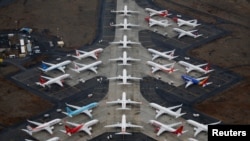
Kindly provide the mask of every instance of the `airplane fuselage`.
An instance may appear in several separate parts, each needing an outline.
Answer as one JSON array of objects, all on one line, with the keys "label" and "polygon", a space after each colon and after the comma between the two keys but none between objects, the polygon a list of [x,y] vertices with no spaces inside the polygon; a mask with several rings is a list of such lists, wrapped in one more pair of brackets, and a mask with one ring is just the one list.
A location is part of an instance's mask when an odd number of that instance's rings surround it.
[{"label": "airplane fuselage", "polygon": [[50,127],[62,121],[60,120],[62,119],[55,119],[50,121],[40,125],[34,128],[32,128],[33,133],[34,132],[37,132],[43,130],[47,127]]},{"label": "airplane fuselage", "polygon": [[71,63],[71,61],[69,60],[65,60],[67,61],[64,61],[60,63],[53,65],[49,67],[46,66],[47,65],[46,62],[44,62],[42,63],[47,67],[41,68],[41,70],[44,70],[42,71],[47,72],[54,69],[58,69],[64,73],[65,65],[67,65]]},{"label": "airplane fuselage", "polygon": [[198,85],[200,81],[190,76],[186,75],[183,75],[181,76],[183,80],[187,82],[191,81],[193,84]]},{"label": "airplane fuselage", "polygon": [[[179,115],[179,114],[167,108],[161,106],[155,103],[150,103],[150,106],[156,109],[159,109],[157,111],[163,110],[164,112],[165,113],[169,115],[174,117],[178,117]],[[178,105],[178,106],[175,107],[177,108],[181,106],[182,105]],[[158,116],[160,116],[159,114]]]},{"label": "airplane fuselage", "polygon": [[189,120],[191,119],[185,121],[188,121],[186,122],[196,127],[198,127],[202,129],[202,131],[203,131],[207,132],[208,130],[208,126],[197,122],[193,120]]},{"label": "airplane fuselage", "polygon": [[92,109],[93,108],[97,106],[99,104],[95,102],[93,103],[92,103],[88,105],[82,107],[71,112],[72,113],[67,113],[70,114],[72,116],[78,115],[79,114],[86,110]]}]

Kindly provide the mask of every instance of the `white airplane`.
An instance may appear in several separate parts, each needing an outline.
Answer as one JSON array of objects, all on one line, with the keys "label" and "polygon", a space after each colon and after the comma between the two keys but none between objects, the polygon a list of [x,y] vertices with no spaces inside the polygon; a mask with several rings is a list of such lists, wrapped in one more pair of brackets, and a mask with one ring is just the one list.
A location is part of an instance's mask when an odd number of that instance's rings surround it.
[{"label": "white airplane", "polygon": [[157,15],[164,17],[171,15],[173,14],[169,14],[167,10],[163,10],[157,11],[153,9],[149,8],[145,8],[145,10],[149,12],[150,16],[151,17]]},{"label": "white airplane", "polygon": [[[155,119],[156,119],[163,114],[167,114],[176,118],[177,118],[185,114],[187,113],[181,113],[181,108],[178,107],[180,107],[183,105],[181,104],[176,106],[168,107],[163,107],[158,104],[154,103],[150,103],[150,106],[156,109],[157,109],[156,112],[156,114]],[[177,110],[178,111],[174,111],[172,110],[177,108],[180,108]]]},{"label": "white airplane", "polygon": [[80,50],[76,50],[76,55],[73,55],[71,56],[80,60],[84,58],[91,57],[97,60],[98,58],[99,53],[100,53],[104,50],[101,48],[100,48],[90,51],[89,52]]},{"label": "white airplane", "polygon": [[126,94],[124,91],[122,94],[122,99],[118,99],[115,101],[110,101],[105,103],[110,104],[121,104],[122,107],[121,108],[117,108],[117,110],[130,110],[130,108],[128,108],[127,109],[126,104],[141,104],[141,102],[133,101],[129,99],[126,99]]},{"label": "white airplane", "polygon": [[142,44],[138,42],[134,42],[132,41],[127,39],[127,35],[123,35],[123,40],[111,42],[109,43],[112,44],[118,45],[116,44],[121,45],[122,45],[121,48],[131,48],[127,45],[138,45]]},{"label": "white airplane", "polygon": [[188,124],[189,123],[191,125],[195,126],[194,131],[195,129],[194,137],[198,135],[199,133],[203,131],[206,132],[208,131],[208,125],[214,125],[219,124],[222,122],[220,121],[213,123],[207,124],[203,124],[193,120],[189,119],[190,120],[186,120]]},{"label": "white airplane", "polygon": [[124,16],[131,16],[131,14],[136,13],[141,13],[138,11],[128,10],[128,9],[127,5],[124,5],[124,9],[122,10],[116,10],[118,11],[114,10],[111,10],[111,13],[118,13],[123,15]]},{"label": "white airplane", "polygon": [[130,57],[127,56],[127,52],[125,51],[124,50],[123,55],[124,56],[112,59],[108,59],[111,61],[122,61],[122,63],[120,64],[117,65],[132,65],[127,63],[129,61],[140,61],[140,59],[137,59]]},{"label": "white airplane", "polygon": [[[69,77],[71,75],[69,74],[64,74],[62,75],[61,75],[57,77],[53,78],[45,76],[41,76],[39,82],[36,82],[36,84],[43,87],[47,86],[50,87],[50,85],[54,83],[59,85],[59,86],[63,87],[62,79],[63,81],[64,79]],[[44,80],[46,79],[49,81]]]},{"label": "white airplane", "polygon": [[178,25],[180,27],[184,25],[191,26],[191,27],[195,27],[199,25],[200,25],[202,24],[197,24],[197,19],[191,20],[185,20],[175,17],[174,16],[173,21],[175,21]]},{"label": "white airplane", "polygon": [[56,123],[57,125],[60,121],[61,123],[61,119],[57,119],[59,118],[52,120],[48,122],[42,123],[37,122],[29,120],[27,120],[28,122],[32,124],[37,125],[37,127],[32,128],[32,127],[28,125],[27,128],[28,129],[20,129],[23,131],[29,134],[30,135],[31,135],[36,132],[38,132],[42,130],[46,130],[48,133],[53,134],[53,131],[51,131],[55,128],[53,127]]},{"label": "white airplane", "polygon": [[178,38],[179,39],[184,36],[189,36],[195,38],[202,36],[202,34],[195,34],[192,32],[196,32],[199,30],[194,30],[186,31],[182,29],[178,28],[173,28],[173,30],[179,33]]},{"label": "white airplane", "polygon": [[175,49],[170,51],[160,52],[156,50],[149,48],[148,47],[148,51],[151,52],[153,57],[152,56],[152,61],[160,57],[167,58],[165,59],[171,60],[179,56],[174,56],[175,50]]},{"label": "white airplane", "polygon": [[131,27],[137,27],[141,26],[139,25],[128,23],[127,18],[124,18],[124,22],[123,23],[115,24],[111,23],[110,26],[121,27],[123,28],[120,30],[131,30]]},{"label": "white airplane", "polygon": [[55,64],[50,63],[42,61],[42,66],[38,68],[44,72],[47,72],[52,70],[57,69],[63,72],[64,73],[65,73],[65,69],[64,71],[66,65],[70,64],[72,62],[69,60],[68,60]]},{"label": "white airplane", "polygon": [[183,131],[183,126],[180,126],[178,129],[172,128],[178,125],[182,124],[182,122],[172,123],[174,124],[169,124],[167,125],[155,120],[150,120],[149,122],[153,125],[157,127],[156,130],[158,130],[157,135],[158,136],[159,136],[164,132],[166,131],[169,132],[176,134],[178,136],[179,136],[184,133],[188,131]]},{"label": "white airplane", "polygon": [[[188,73],[194,70],[195,70],[202,73],[206,74],[212,71],[215,71],[212,69],[210,69],[210,67],[209,63],[207,63],[196,65],[183,61],[180,61],[178,62],[179,64],[184,66],[186,70],[186,73]],[[205,68],[204,69],[201,67],[205,66]]]},{"label": "white airplane", "polygon": [[68,135],[68,136],[72,136],[71,135],[80,131],[84,131],[85,132],[89,135],[91,136],[92,135],[91,130],[92,130],[91,126],[98,123],[99,121],[96,119],[94,119],[85,123],[79,124],[67,121],[66,124],[73,126],[73,128],[66,125],[65,126],[65,130],[59,130],[62,132]]},{"label": "white airplane", "polygon": [[[60,141],[60,138],[58,137],[53,137],[51,138],[43,141]],[[36,140],[25,139],[25,141],[34,141]]]},{"label": "white airplane", "polygon": [[123,73],[121,77],[121,75],[116,76],[118,77],[113,77],[107,78],[110,80],[119,79],[123,80],[121,81],[123,82],[118,84],[130,84],[132,83],[128,83],[127,80],[129,79],[136,80],[140,80],[143,78],[133,77],[131,75],[127,75],[127,70],[125,69],[123,69]]},{"label": "white airplane", "polygon": [[177,71],[179,69],[174,69],[174,67],[175,63],[173,63],[162,65],[151,61],[147,61],[147,64],[151,66],[152,66],[152,71],[150,72],[154,73],[159,70],[162,70],[163,72],[170,73]]},{"label": "white airplane", "polygon": [[203,87],[207,86],[208,85],[212,84],[212,82],[208,82],[209,76],[202,77],[196,78],[192,77],[188,75],[183,75],[181,76],[182,78],[186,83],[185,88],[189,87],[189,86],[194,84],[195,85],[199,85]]},{"label": "white airplane", "polygon": [[74,63],[74,67],[76,68],[69,68],[72,70],[78,73],[82,72],[80,71],[90,70],[96,73],[97,74],[98,73],[97,70],[98,67],[96,66],[102,63],[102,61],[96,61],[96,62],[89,64],[85,65],[87,64],[76,63],[78,62],[72,62]]},{"label": "white airplane", "polygon": [[164,19],[166,20],[156,20],[149,17],[147,17],[146,16],[145,21],[147,21],[150,27],[157,25],[163,27],[167,27],[172,24],[168,23],[168,20]]},{"label": "white airplane", "polygon": [[126,132],[126,128],[128,127],[135,128],[144,128],[142,126],[136,125],[129,123],[126,122],[126,115],[124,114],[122,115],[122,119],[121,123],[118,122],[117,124],[107,125],[103,127],[120,127],[121,128],[121,132],[117,133],[114,134],[123,135],[129,135],[133,134],[131,133]]}]

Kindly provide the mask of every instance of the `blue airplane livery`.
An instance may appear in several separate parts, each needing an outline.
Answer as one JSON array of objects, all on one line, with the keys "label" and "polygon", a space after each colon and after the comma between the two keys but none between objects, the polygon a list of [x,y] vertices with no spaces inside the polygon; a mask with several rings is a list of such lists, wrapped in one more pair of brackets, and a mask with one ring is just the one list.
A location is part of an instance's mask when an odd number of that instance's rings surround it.
[{"label": "blue airplane livery", "polygon": [[212,82],[208,82],[208,80],[209,76],[202,77],[196,78],[192,77],[188,75],[183,75],[181,76],[184,81],[186,82],[185,88],[189,87],[189,86],[194,84],[195,85],[199,85],[203,87],[207,86],[208,85],[212,84]]}]

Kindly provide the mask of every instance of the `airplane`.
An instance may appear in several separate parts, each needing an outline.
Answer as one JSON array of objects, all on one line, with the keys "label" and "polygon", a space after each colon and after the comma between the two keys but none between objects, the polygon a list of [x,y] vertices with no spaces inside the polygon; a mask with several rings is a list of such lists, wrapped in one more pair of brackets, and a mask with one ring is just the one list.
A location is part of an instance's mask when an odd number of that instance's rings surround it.
[{"label": "airplane", "polygon": [[157,15],[164,17],[171,15],[173,14],[169,14],[167,10],[163,10],[157,11],[153,9],[149,8],[145,8],[145,10],[149,12],[150,16],[151,17]]},{"label": "airplane", "polygon": [[130,27],[137,27],[141,26],[139,25],[128,23],[127,18],[124,18],[124,22],[123,23],[115,24],[111,23],[110,26],[120,27],[124,27],[120,30],[131,30]]},{"label": "airplane", "polygon": [[128,83],[127,80],[130,79],[139,80],[143,78],[133,77],[131,75],[127,75],[127,70],[125,69],[123,69],[123,74],[121,75],[116,76],[118,77],[113,77],[107,78],[110,80],[119,79],[123,80],[121,81],[123,82],[118,84],[130,84],[132,83]]},{"label": "airplane", "polygon": [[128,10],[128,9],[127,5],[124,5],[124,9],[123,10],[119,10],[115,11],[116,10],[111,10],[112,13],[122,13],[123,16],[130,16],[130,14],[135,13],[141,13],[138,11]]},{"label": "airplane", "polygon": [[150,120],[149,123],[157,127],[156,129],[157,131],[157,136],[159,136],[165,131],[173,133],[177,135],[178,136],[179,136],[184,133],[188,131],[186,130],[187,131],[183,131],[183,126],[180,126],[180,127],[176,129],[172,128],[178,125],[182,124],[182,122],[172,123],[174,124],[169,124],[167,125],[155,120]]},{"label": "airplane", "polygon": [[57,119],[54,119],[48,122],[43,123],[35,122],[36,121],[27,120],[28,122],[32,124],[37,125],[37,126],[33,128],[29,125],[28,124],[27,129],[20,129],[23,131],[29,134],[30,135],[31,135],[36,132],[38,132],[42,130],[45,130],[52,135],[53,133],[52,129],[54,129],[54,127],[53,126],[58,123],[61,122],[61,119],[55,118]]},{"label": "airplane", "polygon": [[[186,73],[188,73],[194,70],[198,71],[202,73],[206,74],[212,71],[215,71],[212,69],[210,69],[210,67],[209,63],[207,63],[196,65],[183,61],[182,61],[177,62],[181,65],[183,65],[186,69]],[[204,68],[200,68],[204,66],[207,66],[203,69]]]},{"label": "airplane", "polygon": [[122,99],[118,99],[115,101],[110,101],[105,103],[110,104],[122,104],[122,107],[121,108],[117,108],[117,110],[130,110],[130,108],[128,108],[127,109],[126,104],[141,104],[141,102],[133,101],[129,99],[126,99],[126,94],[124,91],[122,94]]},{"label": "airplane", "polygon": [[[57,77],[53,78],[45,76],[40,76],[40,78],[39,82],[36,82],[36,84],[43,87],[48,86],[49,88],[51,84],[55,83],[62,87],[63,87],[62,79],[63,81],[64,79],[69,77],[71,75],[69,74],[64,74],[62,75],[61,75]],[[49,81],[44,80],[46,79]]]},{"label": "airplane", "polygon": [[[163,114],[167,114],[176,118],[177,118],[185,114],[187,113],[181,113],[181,108],[178,107],[181,107],[182,105],[182,104],[175,106],[169,107],[165,107],[161,106],[158,104],[154,103],[150,103],[150,106],[156,109],[157,109],[156,112],[157,113],[155,117],[155,119],[156,119]],[[176,108],[179,108],[178,110],[176,111],[174,111],[172,110]]]},{"label": "airplane", "polygon": [[64,73],[65,73],[65,69],[64,71],[66,65],[70,64],[72,62],[69,60],[68,60],[55,64],[50,63],[43,61],[42,62],[42,66],[38,68],[44,72],[47,72],[52,70],[57,69],[63,72]]},{"label": "airplane", "polygon": [[149,48],[148,47],[148,51],[151,52],[153,57],[152,56],[152,61],[158,58],[158,57],[162,57],[167,59],[170,60],[174,59],[175,58],[179,56],[174,56],[175,49],[174,49],[170,51],[160,52],[156,50]]},{"label": "airplane", "polygon": [[[60,138],[58,137],[53,137],[51,138],[43,141],[60,141]],[[25,139],[25,141],[34,141],[36,140]]]},{"label": "airplane", "polygon": [[[87,105],[81,107],[73,105],[67,104],[66,102],[66,112],[61,112],[64,114],[70,117],[72,117],[78,115],[82,113],[84,113],[90,117],[91,119],[92,117],[92,113],[91,115],[92,110],[89,109],[91,109],[98,106],[98,103],[96,102],[92,102],[94,103],[91,103]],[[73,108],[77,110],[72,110],[69,108]]]},{"label": "airplane", "polygon": [[163,27],[167,27],[172,24],[168,23],[168,20],[164,19],[166,20],[156,20],[149,17],[146,17],[145,20],[146,21],[149,23],[149,27],[151,27],[155,25],[157,25]]},{"label": "airplane", "polygon": [[151,61],[147,61],[147,64],[151,66],[152,66],[152,71],[150,72],[154,73],[159,70],[162,70],[164,72],[171,73],[176,71],[179,69],[174,69],[174,67],[175,63],[173,63],[162,65]]},{"label": "airplane", "polygon": [[175,21],[178,25],[180,27],[184,25],[191,26],[191,27],[195,27],[200,25],[202,24],[197,24],[197,19],[191,20],[185,20],[175,17],[174,16],[173,21]]},{"label": "airplane", "polygon": [[203,124],[193,120],[189,119],[190,120],[186,120],[188,124],[195,126],[194,131],[195,129],[194,137],[198,135],[199,133],[203,131],[206,132],[208,131],[208,125],[214,125],[219,124],[222,122],[220,121],[208,124]]},{"label": "airplane", "polygon": [[101,61],[96,61],[96,62],[89,64],[83,64],[75,62],[73,62],[75,67],[76,68],[69,68],[72,70],[78,73],[80,73],[82,71],[86,70],[90,70],[96,73],[97,74],[98,73],[96,69],[97,69],[97,65],[101,64],[103,62]]},{"label": "airplane", "polygon": [[185,36],[189,36],[195,38],[202,36],[204,34],[196,34],[192,33],[198,31],[199,30],[194,30],[186,31],[182,29],[178,28],[173,28],[173,30],[179,33],[178,38],[179,39],[184,36],[187,35]]},{"label": "airplane", "polygon": [[202,86],[203,87],[207,86],[208,85],[212,84],[212,82],[208,82],[208,80],[209,76],[202,77],[196,78],[192,77],[188,75],[183,75],[181,76],[182,78],[186,83],[185,88],[186,88],[193,84]]},{"label": "airplane", "polygon": [[117,124],[107,125],[103,127],[120,127],[121,128],[121,132],[116,133],[114,134],[121,135],[130,135],[133,133],[126,132],[126,128],[128,127],[135,128],[143,128],[143,126],[136,125],[129,123],[126,122],[126,115],[124,114],[122,115],[122,119],[121,123],[118,122]]},{"label": "airplane", "polygon": [[122,48],[131,48],[127,45],[135,44],[133,45],[138,45],[142,44],[138,42],[134,42],[132,41],[127,39],[127,35],[123,35],[123,40],[118,41],[110,42],[110,44],[116,44],[114,45],[119,44],[123,45],[120,47]]},{"label": "airplane", "polygon": [[125,51],[124,50],[123,55],[124,56],[112,59],[108,59],[111,61],[122,61],[122,63],[120,64],[117,65],[130,65],[132,64],[128,64],[127,61],[140,61],[140,59],[137,59],[130,57],[127,56],[127,52]]},{"label": "airplane", "polygon": [[97,48],[97,49],[90,51],[89,52],[80,50],[76,50],[76,55],[71,55],[71,56],[80,60],[84,58],[91,57],[97,60],[98,58],[99,53],[100,53],[104,50],[101,48]]},{"label": "airplane", "polygon": [[66,124],[68,124],[72,126],[73,126],[75,127],[70,127],[66,125],[65,126],[65,130],[59,130],[62,132],[68,135],[68,136],[72,136],[71,135],[80,131],[84,131],[85,132],[89,135],[91,136],[92,135],[91,130],[93,129],[89,126],[91,126],[98,123],[99,121],[96,119],[94,119],[85,123],[79,124],[67,121]]}]

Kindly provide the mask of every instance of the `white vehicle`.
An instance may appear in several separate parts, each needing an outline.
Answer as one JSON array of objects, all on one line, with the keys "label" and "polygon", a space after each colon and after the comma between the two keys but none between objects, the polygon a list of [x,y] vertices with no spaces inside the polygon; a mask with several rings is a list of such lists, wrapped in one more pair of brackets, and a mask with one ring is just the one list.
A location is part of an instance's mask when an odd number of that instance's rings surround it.
[{"label": "white vehicle", "polygon": [[[60,141],[60,138],[58,137],[53,137],[51,138],[43,141]],[[36,140],[25,139],[25,141],[34,141]]]},{"label": "white vehicle", "polygon": [[178,38],[179,39],[184,36],[189,36],[195,38],[202,36],[202,34],[195,34],[193,33],[198,31],[199,30],[194,30],[186,31],[182,29],[178,28],[173,28],[173,30],[179,33]]},{"label": "white vehicle", "polygon": [[89,52],[80,50],[76,50],[76,55],[73,55],[71,56],[80,60],[84,58],[91,57],[97,60],[98,58],[99,53],[100,53],[104,50],[101,48],[100,48],[90,51]]},{"label": "white vehicle", "polygon": [[[185,61],[179,61],[178,63],[183,66],[185,67],[186,71],[186,73],[188,73],[195,70],[196,71],[200,72],[204,74],[210,73],[210,72],[215,70],[211,69],[210,70],[210,66],[209,63],[207,63],[196,65],[189,63]],[[205,66],[204,69],[201,67]]]},{"label": "white vehicle", "polygon": [[208,125],[214,125],[219,124],[222,122],[220,121],[213,123],[207,124],[203,124],[193,120],[189,119],[188,121],[187,119],[187,123],[193,126],[195,126],[194,131],[195,131],[194,136],[194,137],[198,135],[199,133],[203,131],[206,132],[208,131]]},{"label": "white vehicle", "polygon": [[150,8],[145,8],[145,10],[149,12],[150,17],[157,15],[164,17],[171,15],[173,14],[170,14],[169,15],[168,10],[162,10],[158,11]]},{"label": "white vehicle", "polygon": [[[92,135],[91,130],[92,128],[90,127],[98,123],[99,121],[96,119],[94,119],[85,123],[79,124],[67,121],[66,124],[67,124],[69,124],[65,125],[65,130],[59,130],[62,132],[68,135],[68,136],[72,136],[71,135],[76,133],[80,131],[84,131],[85,132],[89,135],[91,136]],[[67,125],[70,125],[71,126],[72,126],[74,127],[69,127],[69,126]]]},{"label": "white vehicle", "polygon": [[[62,80],[63,80],[69,77],[71,75],[69,74],[64,74],[62,75],[61,75],[57,77],[53,78],[45,76],[40,76],[40,78],[39,82],[36,82],[36,84],[43,87],[47,86],[50,87],[50,85],[55,83],[56,84],[57,84],[62,87],[63,87],[63,85]],[[47,80],[49,81],[46,81]]]},{"label": "white vehicle", "polygon": [[98,73],[97,70],[98,67],[96,66],[102,63],[102,61],[96,61],[96,62],[89,64],[83,64],[75,62],[73,62],[74,64],[74,68],[69,68],[72,70],[78,73],[82,72],[80,71],[90,70],[97,74]]},{"label": "white vehicle", "polygon": [[202,24],[197,24],[197,19],[191,20],[185,20],[175,17],[174,16],[173,21],[175,21],[178,25],[180,27],[184,25],[191,26],[191,27],[195,27],[200,25]]},{"label": "white vehicle", "polygon": [[29,134],[30,135],[31,135],[35,132],[38,132],[42,130],[46,130],[48,133],[52,135],[53,133],[52,129],[54,129],[53,125],[54,127],[54,125],[59,123],[60,121],[61,123],[61,119],[57,119],[59,118],[52,120],[48,122],[42,123],[37,122],[29,120],[26,120],[30,123],[36,125],[36,127],[32,128],[32,127],[28,125],[27,128],[28,129],[20,129],[23,131]]},{"label": "white vehicle", "polygon": [[133,101],[129,99],[126,99],[126,94],[124,91],[122,94],[122,99],[118,99],[115,101],[110,101],[105,103],[110,104],[121,104],[121,108],[117,108],[117,110],[130,110],[130,108],[128,108],[127,109],[126,104],[141,104],[141,102]]},{"label": "white vehicle", "polygon": [[125,84],[123,85],[130,84],[132,84],[127,82],[127,80],[131,79],[129,80],[140,80],[143,78],[133,77],[131,75],[127,75],[127,70],[125,69],[123,69],[123,74],[116,77],[112,77],[108,78],[110,80],[119,79],[123,80],[121,81],[123,82],[118,84]]},{"label": "white vehicle", "polygon": [[117,65],[132,65],[127,63],[129,62],[127,61],[140,61],[140,59],[137,59],[130,57],[127,56],[127,52],[125,51],[124,50],[123,55],[124,56],[112,59],[108,59],[111,61],[122,61],[122,63],[120,64]]},{"label": "white vehicle", "polygon": [[141,13],[138,11],[128,10],[128,9],[127,5],[124,5],[124,9],[122,10],[111,10],[111,13],[116,13],[120,14],[124,16],[131,16],[131,14],[137,13]]},{"label": "white vehicle", "polygon": [[[178,107],[181,107],[182,105],[182,104],[175,106],[169,107],[165,107],[161,106],[158,104],[154,103],[150,103],[150,106],[156,109],[157,109],[156,112],[156,114],[155,119],[156,119],[163,114],[167,114],[176,118],[177,118],[185,114],[187,113],[181,113],[181,108]],[[178,110],[176,111],[174,111],[172,110],[177,108],[179,108]]]},{"label": "white vehicle", "polygon": [[121,48],[131,48],[127,45],[138,45],[142,44],[138,42],[134,42],[132,41],[127,39],[127,35],[123,35],[123,40],[118,41],[110,42],[110,44],[118,45],[122,45]]},{"label": "white vehicle", "polygon": [[171,60],[179,56],[174,56],[175,50],[175,49],[170,51],[160,52],[156,50],[149,48],[148,47],[148,51],[151,52],[153,57],[152,56],[152,61],[160,57],[167,58],[165,59]]},{"label": "white vehicle", "polygon": [[149,122],[154,126],[156,126],[158,131],[157,134],[157,136],[159,136],[164,132],[166,131],[169,132],[176,134],[178,136],[179,136],[184,133],[188,131],[183,131],[183,126],[180,126],[178,129],[172,128],[178,125],[182,124],[182,122],[179,122],[171,124],[164,124],[158,121],[154,120],[150,120]]},{"label": "white vehicle", "polygon": [[111,22],[110,26],[119,27],[121,27],[121,30],[131,30],[131,27],[137,27],[141,26],[139,25],[128,23],[127,18],[124,18],[124,22],[122,23],[116,24],[112,24]]},{"label": "white vehicle", "polygon": [[126,128],[128,127],[129,129],[129,127],[134,128],[143,128],[143,126],[136,125],[129,123],[126,122],[126,115],[124,114],[122,115],[122,119],[121,123],[118,122],[117,124],[107,125],[103,127],[117,127],[121,128],[121,132],[116,133],[114,134],[123,135],[130,135],[133,133],[126,132]]},{"label": "white vehicle", "polygon": [[167,73],[171,73],[176,71],[179,69],[174,69],[174,67],[175,63],[173,63],[162,65],[151,61],[147,61],[147,64],[151,66],[152,66],[152,71],[150,72],[155,73],[155,72],[160,70]]},{"label": "white vehicle", "polygon": [[69,60],[67,60],[56,64],[50,63],[43,61],[42,62],[42,66],[38,68],[44,72],[47,72],[52,70],[57,69],[63,72],[64,73],[65,73],[65,69],[64,71],[66,65],[70,64],[72,62]]},{"label": "white vehicle", "polygon": [[147,21],[150,27],[157,25],[165,28],[166,27],[167,27],[172,24],[168,23],[168,20],[164,19],[166,20],[156,20],[149,17],[147,17],[146,16],[145,21]]}]

